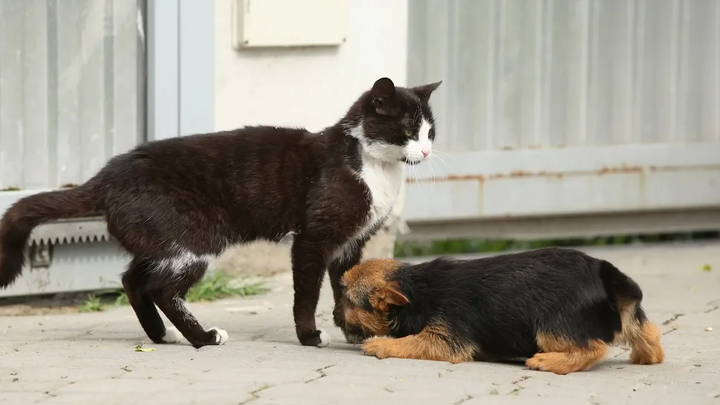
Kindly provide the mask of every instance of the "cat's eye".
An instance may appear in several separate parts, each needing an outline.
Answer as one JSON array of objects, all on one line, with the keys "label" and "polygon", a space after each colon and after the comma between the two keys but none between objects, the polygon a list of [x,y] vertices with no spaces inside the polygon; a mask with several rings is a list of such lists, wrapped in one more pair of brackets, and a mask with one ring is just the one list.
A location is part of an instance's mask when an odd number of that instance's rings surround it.
[{"label": "cat's eye", "polygon": [[412,135],[412,131],[408,129],[404,130],[405,134],[407,137],[411,137]]}]

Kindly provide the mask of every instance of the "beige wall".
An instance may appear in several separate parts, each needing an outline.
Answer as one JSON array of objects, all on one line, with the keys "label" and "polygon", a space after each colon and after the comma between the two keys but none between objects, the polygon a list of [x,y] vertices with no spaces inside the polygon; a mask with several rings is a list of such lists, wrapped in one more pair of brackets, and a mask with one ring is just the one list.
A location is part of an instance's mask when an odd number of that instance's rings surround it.
[{"label": "beige wall", "polygon": [[[237,51],[231,44],[231,0],[215,0],[215,130],[224,130],[255,124],[307,127],[312,132],[334,124],[360,94],[371,87],[375,80],[384,76],[390,77],[397,85],[406,85],[407,69],[407,34],[408,0],[348,0],[348,17],[347,40],[342,46],[334,48],[298,48]],[[249,247],[240,247],[221,257],[214,267],[245,273],[273,273],[289,269],[289,246],[260,243]],[[394,236],[382,231],[365,252],[366,257],[388,256],[392,251]]]},{"label": "beige wall", "polygon": [[347,42],[340,47],[320,48],[249,50],[238,51],[233,48],[231,40],[231,0],[215,0],[215,123],[217,131],[250,124],[261,124],[303,126],[313,131],[335,123],[359,94],[371,87],[374,81],[383,76],[391,77],[398,85],[406,85],[408,0],[348,0],[348,17]]}]

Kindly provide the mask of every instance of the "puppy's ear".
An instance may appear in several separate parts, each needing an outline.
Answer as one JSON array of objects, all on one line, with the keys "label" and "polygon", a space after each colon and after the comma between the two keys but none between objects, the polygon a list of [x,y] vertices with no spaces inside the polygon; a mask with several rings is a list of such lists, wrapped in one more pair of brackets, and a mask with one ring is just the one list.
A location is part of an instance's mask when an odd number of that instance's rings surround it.
[{"label": "puppy's ear", "polygon": [[403,306],[407,305],[409,302],[408,298],[402,293],[400,291],[399,284],[396,282],[388,282],[377,291],[373,307],[377,310],[384,312],[388,311],[390,305]]},{"label": "puppy's ear", "polygon": [[390,305],[403,306],[407,305],[409,302],[408,298],[400,292],[400,285],[396,282],[388,282],[383,288],[385,295],[385,302]]}]

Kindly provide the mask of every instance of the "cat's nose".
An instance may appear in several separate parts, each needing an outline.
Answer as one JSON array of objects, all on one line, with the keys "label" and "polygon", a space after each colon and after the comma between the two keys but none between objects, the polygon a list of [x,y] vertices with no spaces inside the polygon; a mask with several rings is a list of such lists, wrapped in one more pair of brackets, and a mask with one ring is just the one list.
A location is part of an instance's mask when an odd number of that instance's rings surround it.
[{"label": "cat's nose", "polygon": [[431,154],[431,150],[425,150],[425,149],[421,151],[424,157],[426,157],[430,155]]}]

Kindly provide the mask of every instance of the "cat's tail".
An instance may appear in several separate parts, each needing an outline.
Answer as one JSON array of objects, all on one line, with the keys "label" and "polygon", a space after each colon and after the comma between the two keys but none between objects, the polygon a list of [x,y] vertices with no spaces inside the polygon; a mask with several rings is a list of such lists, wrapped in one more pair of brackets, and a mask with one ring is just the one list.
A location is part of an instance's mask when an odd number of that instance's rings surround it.
[{"label": "cat's tail", "polygon": [[655,364],[662,363],[664,359],[664,353],[660,341],[660,333],[656,325],[649,322],[641,304],[643,297],[642,291],[637,283],[610,263],[606,261],[601,261],[600,268],[600,276],[609,298],[618,312],[621,322],[621,331],[615,335],[614,343],[631,346],[632,350],[630,357],[631,362],[635,364]]},{"label": "cat's tail", "polygon": [[0,221],[0,288],[5,288],[14,282],[22,272],[25,259],[25,248],[32,232],[35,227],[54,220],[86,217],[99,215],[101,211],[98,205],[99,199],[96,194],[95,188],[90,184],[86,184],[72,189],[40,193],[22,198],[8,209]]}]

